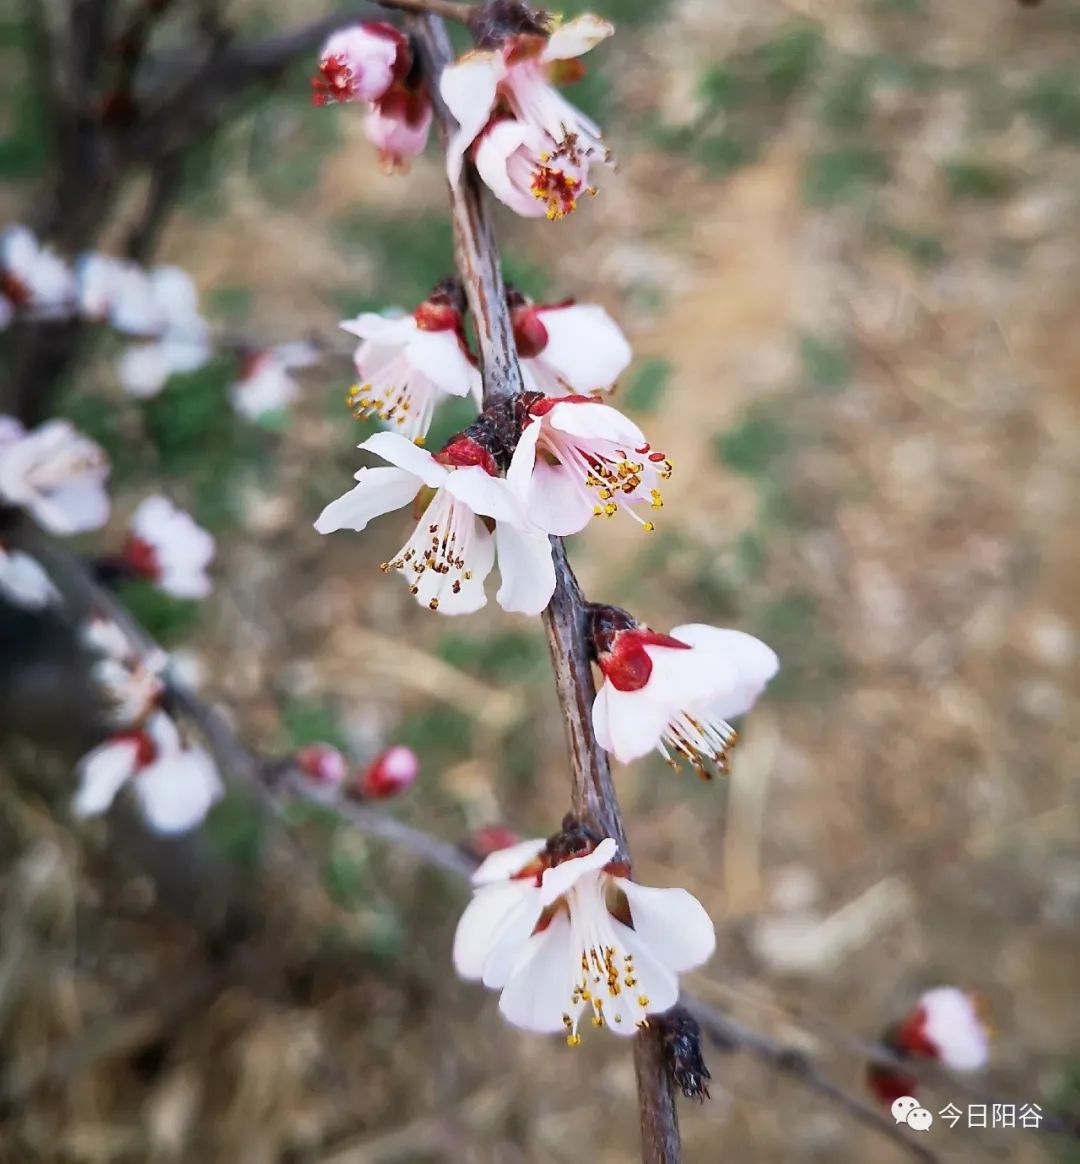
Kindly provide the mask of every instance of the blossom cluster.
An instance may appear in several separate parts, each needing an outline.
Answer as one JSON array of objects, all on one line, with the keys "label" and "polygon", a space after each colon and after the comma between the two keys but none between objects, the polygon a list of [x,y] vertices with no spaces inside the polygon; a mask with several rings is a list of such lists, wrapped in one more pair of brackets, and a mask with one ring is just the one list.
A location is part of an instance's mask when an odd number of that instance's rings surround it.
[{"label": "blossom cluster", "polygon": [[[358,469],[352,489],[326,506],[314,524],[318,532],[363,531],[374,518],[409,507],[417,523],[400,549],[382,563],[383,572],[401,575],[418,604],[444,615],[466,615],[486,605],[486,580],[498,564],[497,601],[504,610],[535,617],[547,608],[557,584],[552,538],[578,535],[596,519],[623,513],[645,531],[653,530],[673,461],[608,400],[633,357],[627,339],[603,307],[566,301],[540,305],[509,287],[506,304],[522,381],[518,394],[484,382],[485,371],[470,344],[465,290],[456,279],[445,279],[408,315],[363,314],[341,326],[360,340],[354,356],[358,379],[347,398],[354,415],[383,426],[358,446],[382,462]],[[713,926],[701,904],[685,890],[646,888],[633,880],[619,841],[570,816],[551,838],[520,842],[504,836],[480,845],[473,897],[457,928],[453,958],[459,974],[500,992],[500,1010],[514,1025],[538,1032],[561,1032],[575,1046],[582,1017],[590,1011],[593,1024],[629,1036],[677,1003],[679,975],[706,962],[716,944]],[[592,192],[590,168],[610,158],[597,126],[565,100],[555,85],[580,75],[579,57],[613,32],[609,23],[588,15],[554,27],[520,5],[491,5],[472,24],[479,47],[443,70],[438,89],[455,122],[446,153],[450,182],[457,188],[469,163],[500,201],[524,217],[562,220]],[[737,733],[728,721],[747,712],[779,667],[773,650],[746,633],[691,623],[660,634],[616,607],[593,603],[583,630],[603,679],[591,708],[595,742],[625,764],[655,749],[673,766],[685,760],[704,777],[726,772]],[[367,25],[334,35],[322,53],[319,100],[371,100],[393,62],[383,26]],[[437,407],[449,397],[473,398],[478,418],[433,451],[424,447]],[[702,1064],[687,1087],[701,1095],[707,1073]]]},{"label": "blossom cluster", "polygon": [[[83,255],[71,266],[36,238],[29,229],[19,225],[8,228],[0,239],[0,330],[17,319],[40,320],[77,318],[110,327],[126,341],[116,366],[117,380],[125,393],[140,400],[158,395],[172,375],[193,372],[204,366],[214,353],[211,330],[199,307],[197,290],[189,274],[173,264],[147,270],[135,262],[94,252]],[[287,407],[300,393],[292,372],[314,365],[321,355],[311,343],[296,341],[244,352],[239,375],[230,390],[230,399],[238,414],[254,420]]]}]

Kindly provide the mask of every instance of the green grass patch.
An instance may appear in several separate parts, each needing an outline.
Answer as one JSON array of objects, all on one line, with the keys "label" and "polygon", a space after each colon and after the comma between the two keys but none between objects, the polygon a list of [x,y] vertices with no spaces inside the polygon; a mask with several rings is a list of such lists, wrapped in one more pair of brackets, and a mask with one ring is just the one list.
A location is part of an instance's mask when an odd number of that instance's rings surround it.
[{"label": "green grass patch", "polygon": [[335,711],[326,704],[300,699],[289,699],[282,706],[280,716],[282,732],[288,747],[292,751],[313,743],[326,743],[347,752],[347,742]]},{"label": "green grass patch", "polygon": [[1028,88],[1021,98],[1020,105],[1023,111],[1044,130],[1058,141],[1073,144],[1080,142],[1080,72],[1074,66],[1066,69],[1060,69],[1041,78]]},{"label": "green grass patch", "polygon": [[446,632],[440,637],[437,650],[441,658],[464,671],[490,681],[524,683],[530,678],[546,674],[548,663],[548,652],[543,633],[511,630],[484,637],[453,631]]},{"label": "green grass patch", "polygon": [[148,580],[134,579],[119,583],[117,589],[119,597],[132,615],[151,637],[167,646],[175,645],[189,637],[199,622],[201,611],[200,602],[192,600],[178,599],[164,593]]},{"label": "green grass patch", "polygon": [[809,333],[802,333],[799,337],[798,346],[803,384],[812,391],[827,393],[840,391],[847,386],[851,377],[851,363],[849,354],[845,346]]},{"label": "green grass patch", "polygon": [[746,476],[756,477],[769,471],[778,457],[785,453],[789,446],[789,435],[785,427],[766,409],[758,407],[750,410],[737,425],[714,436],[713,449],[716,459],[730,469]]},{"label": "green grass patch", "polygon": [[917,266],[929,269],[939,266],[948,259],[948,254],[944,241],[937,233],[913,230],[893,224],[885,224],[877,232],[881,242],[903,254]]},{"label": "green grass patch", "polygon": [[999,166],[969,158],[958,158],[944,164],[942,171],[949,195],[956,200],[983,201],[993,201],[1006,197],[1014,191],[1016,184],[1014,176]]},{"label": "green grass patch", "polygon": [[811,207],[822,209],[859,200],[888,178],[888,166],[882,153],[870,147],[854,144],[849,144],[825,149],[811,156],[807,161],[803,176],[802,187],[804,201]]},{"label": "green grass patch", "polygon": [[640,362],[632,374],[629,382],[622,396],[621,402],[628,412],[643,414],[650,414],[656,411],[668,389],[672,368],[670,362],[661,358],[649,358]]}]

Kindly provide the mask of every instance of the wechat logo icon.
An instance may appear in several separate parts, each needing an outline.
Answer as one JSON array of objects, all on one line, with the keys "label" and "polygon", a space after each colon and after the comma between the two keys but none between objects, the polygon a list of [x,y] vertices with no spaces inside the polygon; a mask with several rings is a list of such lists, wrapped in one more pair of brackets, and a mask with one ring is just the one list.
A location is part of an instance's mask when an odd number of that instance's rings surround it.
[{"label": "wechat logo icon", "polygon": [[916,1098],[911,1096],[901,1096],[892,1103],[891,1110],[894,1119],[898,1124],[903,1123],[912,1129],[918,1131],[926,1131],[932,1126],[934,1117],[931,1112],[921,1106]]}]

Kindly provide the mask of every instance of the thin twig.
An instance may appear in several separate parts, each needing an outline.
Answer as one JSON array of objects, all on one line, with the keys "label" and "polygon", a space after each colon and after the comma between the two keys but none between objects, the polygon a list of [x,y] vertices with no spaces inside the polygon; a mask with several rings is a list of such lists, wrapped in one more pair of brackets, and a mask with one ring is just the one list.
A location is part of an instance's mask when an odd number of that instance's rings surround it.
[{"label": "thin twig", "polygon": [[761,1059],[779,1073],[792,1077],[811,1090],[830,1099],[855,1119],[899,1144],[914,1157],[930,1164],[941,1164],[937,1154],[913,1139],[877,1108],[849,1094],[824,1076],[812,1058],[796,1048],[779,1043],[692,998],[684,996],[682,1002],[716,1045],[726,1051],[743,1050]]},{"label": "thin twig", "polygon": [[[560,540],[551,539],[557,582],[544,620],[569,747],[574,812],[602,834],[616,839],[624,859],[630,858],[606,753],[597,745],[591,726],[591,708],[595,692],[585,632],[585,602]],[[471,167],[466,167],[464,180],[451,193],[456,262],[476,325],[481,355],[485,406],[513,397],[524,391],[490,212],[490,201]],[[646,1027],[634,1040],[644,1164],[678,1164],[681,1154],[674,1086],[664,1062],[660,1031]],[[444,145],[454,124],[438,92],[438,80],[452,56],[445,28],[436,16],[406,18],[418,42]]]}]

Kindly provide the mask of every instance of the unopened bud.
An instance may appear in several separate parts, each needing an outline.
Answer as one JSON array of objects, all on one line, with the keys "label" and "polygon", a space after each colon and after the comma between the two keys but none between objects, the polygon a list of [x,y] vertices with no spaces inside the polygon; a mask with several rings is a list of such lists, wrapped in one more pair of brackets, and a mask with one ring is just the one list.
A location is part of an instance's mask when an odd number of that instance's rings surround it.
[{"label": "unopened bud", "polygon": [[399,795],[413,783],[419,774],[419,759],[410,747],[402,745],[395,745],[380,753],[371,763],[358,781],[357,790],[362,799],[381,799]]},{"label": "unopened bud", "polygon": [[343,783],[348,774],[349,766],[345,756],[336,748],[323,742],[304,746],[296,754],[295,759],[296,765],[312,780],[324,786],[337,786]]},{"label": "unopened bud", "polygon": [[711,1076],[702,1056],[700,1025],[683,1006],[676,1006],[649,1021],[660,1027],[662,1045],[666,1065],[676,1085],[687,1098],[696,1098],[703,1102],[711,1096],[707,1083]]},{"label": "unopened bud", "polygon": [[516,832],[504,826],[496,825],[490,825],[479,828],[472,833],[467,842],[467,851],[479,861],[482,861],[494,853],[510,847],[519,843],[521,838]]}]

